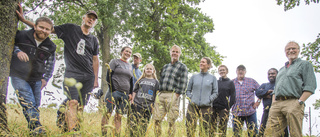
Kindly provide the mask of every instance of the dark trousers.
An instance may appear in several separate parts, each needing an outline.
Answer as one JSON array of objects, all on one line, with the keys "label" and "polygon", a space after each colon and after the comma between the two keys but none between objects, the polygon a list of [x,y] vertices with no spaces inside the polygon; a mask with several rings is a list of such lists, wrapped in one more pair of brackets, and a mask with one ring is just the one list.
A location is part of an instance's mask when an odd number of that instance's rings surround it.
[{"label": "dark trousers", "polygon": [[233,116],[233,128],[234,136],[236,137],[240,137],[242,134],[242,130],[244,122],[245,121],[246,123],[248,135],[250,137],[255,137],[257,134],[258,133],[257,128],[257,121],[256,112],[251,115],[247,116]]},{"label": "dark trousers", "polygon": [[[265,108],[261,119],[261,123],[259,128],[259,132],[258,136],[261,137],[265,134],[264,133],[268,119],[269,113],[270,108],[266,109]],[[285,133],[283,137],[289,137],[288,130],[288,128],[286,128],[285,131]]]},{"label": "dark trousers", "polygon": [[[229,118],[229,110],[221,109],[219,109],[213,108],[213,117],[212,119],[216,121],[213,121],[213,132],[216,133],[220,133],[219,136],[224,137],[226,137],[227,130],[227,126]],[[218,125],[218,132],[216,131],[217,127]]]},{"label": "dark trousers", "polygon": [[131,105],[131,111],[132,109],[130,116],[129,126],[130,134],[131,137],[141,137],[145,136],[148,124],[152,113],[151,110],[135,105]]},{"label": "dark trousers", "polygon": [[[212,107],[199,107],[196,105],[189,104],[188,107],[186,118],[187,136],[189,137],[194,136],[196,129],[197,122],[198,118],[200,119],[199,122],[200,123],[199,136],[212,136],[213,130],[213,124],[212,124],[214,120],[213,121],[212,116],[213,112]],[[203,132],[202,133],[202,128],[205,131]]]}]

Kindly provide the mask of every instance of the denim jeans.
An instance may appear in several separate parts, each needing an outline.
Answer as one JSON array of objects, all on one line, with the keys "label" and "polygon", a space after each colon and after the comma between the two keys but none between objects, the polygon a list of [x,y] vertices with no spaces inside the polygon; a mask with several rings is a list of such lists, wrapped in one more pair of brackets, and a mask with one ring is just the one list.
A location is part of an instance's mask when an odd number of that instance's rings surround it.
[{"label": "denim jeans", "polygon": [[26,81],[18,77],[13,77],[12,75],[11,80],[11,82],[13,87],[17,93],[18,99],[20,103],[20,104],[23,108],[23,115],[24,113],[26,119],[28,122],[28,127],[32,130],[33,130],[38,127],[41,126],[39,119],[39,111],[38,107],[40,106],[41,96],[41,88],[42,82],[40,81],[36,81],[32,82]]},{"label": "denim jeans", "polygon": [[251,115],[247,116],[233,116],[233,122],[232,120],[233,128],[234,136],[237,137],[243,136],[241,135],[244,122],[245,120],[248,134],[249,137],[254,137],[256,136],[258,132],[257,121],[256,112]]}]

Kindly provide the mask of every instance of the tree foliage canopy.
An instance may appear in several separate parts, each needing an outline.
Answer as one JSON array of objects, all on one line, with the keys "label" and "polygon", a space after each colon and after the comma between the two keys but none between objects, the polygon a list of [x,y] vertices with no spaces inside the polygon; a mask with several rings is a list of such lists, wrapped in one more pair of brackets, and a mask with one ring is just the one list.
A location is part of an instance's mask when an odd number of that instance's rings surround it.
[{"label": "tree foliage canopy", "polygon": [[[295,7],[300,5],[300,0],[277,0],[277,4],[280,5],[284,4],[282,5],[284,5],[284,10],[286,11],[291,9]],[[311,3],[319,3],[319,0],[304,0],[306,5],[309,5]]]}]

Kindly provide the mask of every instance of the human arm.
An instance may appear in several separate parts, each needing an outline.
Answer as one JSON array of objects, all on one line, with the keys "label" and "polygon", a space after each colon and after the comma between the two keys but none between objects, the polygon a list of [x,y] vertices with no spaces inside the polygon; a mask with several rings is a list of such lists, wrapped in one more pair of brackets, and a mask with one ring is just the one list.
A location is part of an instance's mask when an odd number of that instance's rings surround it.
[{"label": "human arm", "polygon": [[129,98],[129,101],[132,100],[133,84],[133,77],[131,77],[130,80],[130,85],[129,96],[128,94]]},{"label": "human arm", "polygon": [[235,86],[232,80],[230,83],[230,95],[229,102],[229,106],[228,110],[234,105],[236,101],[236,97]]},{"label": "human arm", "polygon": [[[253,105],[254,110],[255,109],[258,108],[261,102],[261,100],[259,97],[258,99]],[[257,84],[259,83],[254,80],[254,87],[253,88],[255,92],[260,86],[261,85]]]},{"label": "human arm", "polygon": [[304,86],[303,85],[303,90],[302,94],[299,99],[300,100],[304,102],[313,94],[314,94],[314,92],[317,86],[316,80],[312,64],[308,62],[307,62],[303,68],[302,73],[302,79]]},{"label": "human arm", "polygon": [[99,87],[98,78],[99,64],[99,60],[97,55],[94,55],[93,58],[93,69],[95,78],[94,83],[94,88],[95,88]]},{"label": "human arm", "polygon": [[41,78],[42,84],[41,89],[43,89],[47,84],[47,83],[52,76],[52,74],[54,70],[55,62],[55,53],[52,53],[46,61],[45,66],[45,70],[46,70],[44,74],[42,80]]},{"label": "human arm", "polygon": [[212,85],[213,83],[212,87],[213,87],[211,94],[212,93],[210,96],[210,103],[212,103],[218,96],[218,84],[217,80],[215,76],[213,76],[213,81]]},{"label": "human arm", "polygon": [[134,92],[133,91],[132,96],[131,104],[134,104],[134,99],[136,95],[136,92]]},{"label": "human arm", "polygon": [[194,76],[192,76],[189,81],[186,92],[186,97],[190,99],[192,98],[192,95],[193,83]]},{"label": "human arm", "polygon": [[255,90],[255,93],[257,97],[261,99],[262,98],[263,98],[267,95],[268,91],[268,89],[266,89],[266,83],[263,83],[259,88]]},{"label": "human arm", "polygon": [[30,21],[25,19],[23,15],[23,10],[21,4],[18,4],[19,10],[16,10],[17,15],[19,20],[26,24],[30,27],[33,28],[35,24],[34,23]]},{"label": "human arm", "polygon": [[181,74],[180,77],[180,81],[178,81],[178,83],[175,93],[176,91],[176,96],[178,97],[181,95],[179,94],[184,94],[185,91],[187,86],[188,78],[188,71],[186,66],[184,65],[182,65],[180,69],[181,72],[179,73]]}]

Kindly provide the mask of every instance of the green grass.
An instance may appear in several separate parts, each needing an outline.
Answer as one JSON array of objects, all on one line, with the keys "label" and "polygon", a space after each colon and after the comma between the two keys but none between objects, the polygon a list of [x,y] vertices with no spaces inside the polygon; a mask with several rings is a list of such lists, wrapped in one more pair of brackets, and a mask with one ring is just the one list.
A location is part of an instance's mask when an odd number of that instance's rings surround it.
[{"label": "green grass", "polygon": [[[27,122],[22,112],[22,107],[21,109],[20,105],[7,104],[7,108],[8,124],[10,131],[11,136],[19,136],[29,137],[29,130],[27,126]],[[83,117],[83,122],[81,123],[81,127],[80,131],[81,136],[101,136],[101,124],[102,112],[96,111],[98,112],[88,113],[84,112]],[[41,123],[47,131],[47,136],[68,136],[74,133],[66,133],[62,134],[59,129],[56,125],[56,113],[57,109],[49,108],[40,108],[40,119]],[[176,131],[175,135],[181,137],[187,136],[186,132],[185,121],[177,121],[175,125],[176,127]],[[126,123],[127,119],[123,116],[122,120],[121,137],[129,136],[128,128]],[[153,121],[151,120],[146,136],[149,137],[153,137],[154,135]],[[169,127],[167,122],[163,120],[162,125],[162,136],[167,136],[167,132]],[[110,128],[108,132],[108,137],[113,136],[111,131],[113,121],[113,117],[111,117],[109,122]],[[230,127],[227,132],[227,136],[232,136],[232,130]],[[197,137],[199,134],[199,126],[197,126],[197,130],[195,134]],[[246,131],[243,131],[243,135],[246,136]]]}]

